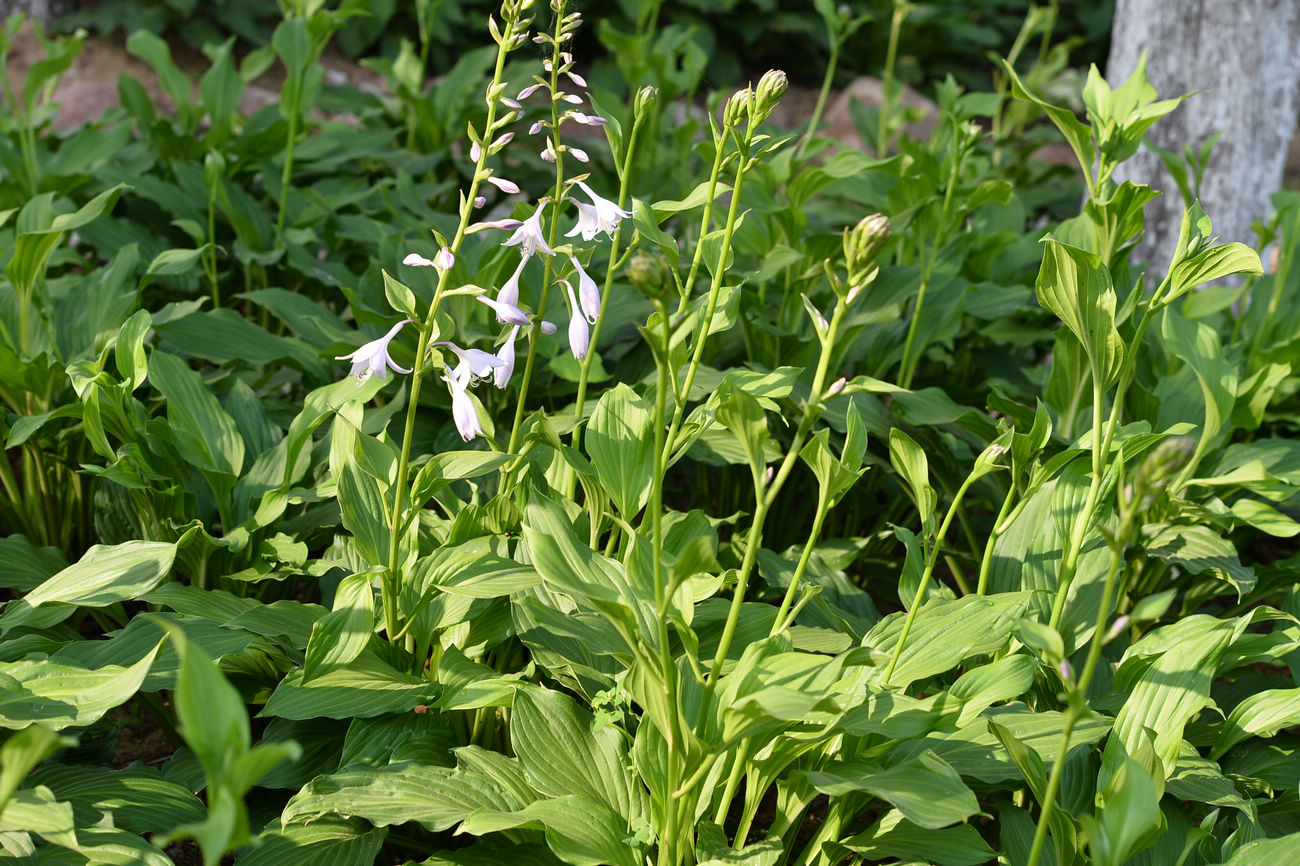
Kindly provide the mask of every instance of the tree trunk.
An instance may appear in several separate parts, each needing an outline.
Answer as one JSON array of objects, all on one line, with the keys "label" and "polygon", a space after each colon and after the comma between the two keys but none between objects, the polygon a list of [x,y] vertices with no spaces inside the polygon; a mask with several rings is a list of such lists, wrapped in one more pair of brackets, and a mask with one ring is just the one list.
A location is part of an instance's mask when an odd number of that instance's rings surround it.
[{"label": "tree trunk", "polygon": [[[1181,154],[1186,144],[1197,148],[1216,132],[1223,131],[1213,150],[1199,192],[1202,206],[1222,241],[1255,242],[1251,221],[1271,214],[1270,196],[1281,187],[1288,146],[1296,130],[1300,98],[1300,2],[1287,0],[1118,0],[1106,78],[1116,87],[1135,69],[1142,52],[1147,50],[1147,72],[1161,99],[1201,91],[1152,127],[1147,136],[1158,147]],[[1172,254],[1184,205],[1178,186],[1156,154],[1144,148],[1117,173],[1116,181],[1129,179],[1165,192],[1147,206],[1147,232],[1136,254],[1162,273]],[[1189,183],[1196,194],[1194,176],[1189,171]]]},{"label": "tree trunk", "polygon": [[76,6],[75,0],[0,0],[0,23],[12,14],[22,12],[40,22],[43,27],[48,27],[56,18],[73,10]]}]

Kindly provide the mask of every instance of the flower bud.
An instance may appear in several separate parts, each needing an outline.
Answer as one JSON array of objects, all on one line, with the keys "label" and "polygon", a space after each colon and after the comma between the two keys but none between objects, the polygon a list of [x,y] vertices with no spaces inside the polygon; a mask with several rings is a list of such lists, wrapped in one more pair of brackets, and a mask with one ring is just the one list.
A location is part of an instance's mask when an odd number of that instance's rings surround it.
[{"label": "flower bud", "polygon": [[634,102],[634,115],[641,116],[651,110],[657,99],[657,89],[652,86],[646,86],[637,92]]},{"label": "flower bud", "polygon": [[673,282],[667,261],[661,254],[638,251],[628,262],[625,273],[630,283],[652,301],[667,298],[673,286]]},{"label": "flower bud", "polygon": [[862,287],[874,279],[878,271],[876,260],[880,249],[890,237],[889,219],[882,214],[876,213],[863,218],[854,227],[845,230],[843,237],[843,247],[848,269],[848,282],[850,293],[855,297]]},{"label": "flower bud", "polygon": [[751,108],[754,114],[752,122],[761,123],[771,114],[788,88],[788,80],[786,74],[779,70],[769,70],[761,78],[755,90]]},{"label": "flower bud", "polygon": [[1169,483],[1187,466],[1196,450],[1196,441],[1188,437],[1177,436],[1165,440],[1150,453],[1140,466],[1133,484],[1133,499],[1139,512],[1144,511],[1154,505]]},{"label": "flower bud", "polygon": [[724,127],[736,128],[748,117],[750,103],[753,96],[752,92],[748,87],[733,94],[728,100],[724,109],[723,116]]}]

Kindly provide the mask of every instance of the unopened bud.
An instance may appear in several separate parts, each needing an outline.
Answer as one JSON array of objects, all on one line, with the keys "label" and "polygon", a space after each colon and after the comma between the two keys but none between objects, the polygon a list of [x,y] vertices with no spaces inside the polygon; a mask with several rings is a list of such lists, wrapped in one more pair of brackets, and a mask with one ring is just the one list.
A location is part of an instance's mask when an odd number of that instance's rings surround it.
[{"label": "unopened bud", "polygon": [[826,395],[827,398],[834,397],[845,389],[847,382],[847,378],[842,376],[829,385]]},{"label": "unopened bud", "polygon": [[1062,659],[1057,666],[1057,670],[1063,681],[1068,682],[1072,680],[1073,674],[1072,667],[1067,660]]},{"label": "unopened bud", "polygon": [[1165,440],[1150,453],[1140,466],[1133,484],[1133,498],[1139,511],[1144,511],[1153,506],[1170,482],[1187,466],[1196,450],[1196,441],[1188,437],[1177,436]]},{"label": "unopened bud", "polygon": [[654,105],[657,99],[657,89],[652,86],[645,86],[637,92],[634,102],[634,114],[639,115],[643,115],[649,111]]},{"label": "unopened bud", "polygon": [[652,300],[658,300],[668,297],[673,286],[673,282],[667,261],[661,254],[638,251],[628,262],[625,273],[628,279],[637,290]]},{"label": "unopened bud", "polygon": [[765,120],[775,108],[788,88],[788,80],[786,74],[779,70],[770,70],[763,75],[755,89],[752,109],[754,113],[753,122],[760,123]]},{"label": "unopened bud", "polygon": [[748,118],[750,102],[752,98],[752,92],[748,87],[743,90],[738,91],[729,98],[724,109],[723,118],[724,125],[731,128],[735,128]]},{"label": "unopened bud", "polygon": [[1112,641],[1126,630],[1130,623],[1130,619],[1128,615],[1122,615],[1114,621],[1106,633],[1103,639],[1103,645]]},{"label": "unopened bud", "polygon": [[873,280],[878,272],[876,261],[880,250],[891,236],[888,218],[882,214],[876,213],[863,218],[853,227],[845,230],[843,237],[843,246],[848,268],[848,284],[858,290]]}]

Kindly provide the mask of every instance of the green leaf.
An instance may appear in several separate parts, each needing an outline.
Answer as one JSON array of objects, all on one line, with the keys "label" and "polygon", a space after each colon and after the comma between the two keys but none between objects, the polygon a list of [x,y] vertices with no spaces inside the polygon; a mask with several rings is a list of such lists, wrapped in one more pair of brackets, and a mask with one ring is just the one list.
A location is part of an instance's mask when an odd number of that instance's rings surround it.
[{"label": "green leaf", "polygon": [[864,760],[825,764],[823,769],[809,772],[806,777],[814,787],[823,793],[838,796],[854,791],[865,791],[890,803],[909,821],[927,829],[937,829],[962,821],[979,810],[979,804],[974,794],[963,782],[955,770],[929,750],[885,770]]},{"label": "green leaf", "polygon": [[69,726],[86,726],[98,720],[109,710],[126,702],[139,690],[161,647],[159,642],[136,663],[126,667],[114,665],[98,665],[92,669],[64,665],[32,657],[18,662],[0,663],[0,681],[7,685],[0,693],[0,728],[21,729],[35,722],[57,731]]},{"label": "green leaf", "polygon": [[21,599],[10,603],[0,615],[0,635],[30,619],[38,607],[48,604],[69,605],[57,621],[72,615],[78,607],[103,607],[142,596],[162,583],[171,570],[176,552],[176,544],[161,542],[129,541],[118,545],[93,545],[77,563],[67,567],[46,580]]},{"label": "green leaf", "polygon": [[[121,770],[47,763],[31,776],[30,784],[47,786],[59,800],[71,803],[76,811],[85,808],[112,815],[114,826],[140,835],[169,831],[179,824],[203,820],[205,810],[201,801],[187,789],[173,781],[164,778],[158,770],[137,763]],[[27,730],[45,730],[40,727]]]},{"label": "green leaf", "polygon": [[548,845],[563,862],[572,866],[640,866],[644,858],[629,843],[629,834],[622,824],[624,820],[604,804],[577,793],[533,802],[513,813],[495,813],[485,810],[474,813],[465,822],[463,831],[476,835],[521,827],[540,825],[545,830]]},{"label": "green leaf", "polygon": [[1190,575],[1208,573],[1234,587],[1240,596],[1244,596],[1254,588],[1256,581],[1254,569],[1242,565],[1234,546],[1208,526],[1200,525],[1185,526],[1164,524],[1154,524],[1143,529],[1151,535],[1143,540],[1146,553],[1163,561],[1183,567]]},{"label": "green leaf", "polygon": [[1125,349],[1115,324],[1116,295],[1109,270],[1099,257],[1086,251],[1047,237],[1043,261],[1035,284],[1039,302],[1059,318],[1083,346],[1095,374],[1104,388],[1114,383],[1122,363]]},{"label": "green leaf", "polygon": [[332,813],[348,817],[360,817],[374,825],[383,827],[416,821],[434,833],[451,829],[478,810],[511,811],[523,805],[484,775],[466,770],[407,762],[401,762],[379,767],[359,767],[316,778],[290,800],[281,817],[286,820],[304,818],[310,820]]},{"label": "green leaf", "polygon": [[630,826],[636,819],[645,817],[647,808],[644,790],[628,771],[629,761],[626,745],[617,728],[610,726],[594,729],[594,718],[568,697],[558,692],[538,688],[517,690],[510,725],[511,741],[525,773],[534,788],[553,797],[578,794],[607,805]]},{"label": "green leaf", "polygon": [[77,743],[73,739],[59,736],[46,728],[34,725],[11,735],[0,747],[0,815],[4,810],[4,806],[33,768],[56,750]]},{"label": "green leaf", "polygon": [[158,253],[150,263],[146,271],[146,276],[167,276],[185,273],[195,267],[200,261],[203,255],[211,245],[207,244],[197,249],[171,249]]},{"label": "green leaf", "polygon": [[387,834],[387,829],[372,827],[362,820],[324,816],[305,824],[293,823],[286,825],[274,822],[255,838],[247,853],[238,860],[239,866],[371,866],[377,859]]},{"label": "green leaf", "polygon": [[[1147,769],[1134,759],[1122,754],[1118,766],[1113,769],[1102,791],[1096,819],[1084,819],[1084,826],[1088,836],[1093,862],[1101,866],[1120,866],[1132,855],[1152,842],[1158,833],[1162,819],[1159,804],[1163,780],[1158,788]],[[1112,740],[1115,749],[1120,741]],[[1108,757],[1112,747],[1108,745]]]},{"label": "green leaf", "polygon": [[901,862],[924,862],[947,866],[979,866],[993,861],[997,854],[970,824],[937,830],[924,828],[907,821],[899,810],[890,810],[870,829],[837,843],[861,856],[865,862],[879,862],[884,858],[896,858]]},{"label": "green leaf", "polygon": [[211,484],[214,477],[228,476],[230,485],[242,471],[244,458],[244,442],[234,421],[225,411],[199,374],[174,355],[154,349],[150,361],[150,380],[167,401],[171,432],[186,459],[206,474]]},{"label": "green leaf", "polygon": [[74,213],[54,216],[50,206],[51,194],[38,196],[24,205],[18,219],[12,257],[6,268],[6,273],[21,297],[29,297],[44,273],[47,260],[64,233],[84,226],[111,210],[125,186],[117,185],[97,195]]},{"label": "green leaf", "polygon": [[368,565],[379,566],[387,562],[391,535],[386,520],[388,510],[377,480],[357,467],[353,462],[349,461],[343,465],[338,484],[338,498],[343,526],[355,537],[358,550]]},{"label": "green leaf", "polygon": [[306,651],[301,684],[306,685],[322,672],[349,664],[362,652],[374,633],[374,592],[372,586],[374,574],[368,572],[349,576],[340,583],[336,591],[332,610],[313,624]]},{"label": "green leaf", "polygon": [[[1128,753],[1132,754],[1139,748],[1147,730],[1154,732],[1156,752],[1164,765],[1166,778],[1172,773],[1176,764],[1185,725],[1198,712],[1210,703],[1210,686],[1223,654],[1233,639],[1234,621],[1225,621],[1202,615],[1194,615],[1178,623],[1172,638],[1132,685],[1127,699],[1115,720],[1114,729]],[[1167,626],[1148,635],[1148,639],[1174,628]]]},{"label": "green leaf", "polygon": [[1008,75],[1012,84],[1012,93],[1015,98],[1030,102],[1045,112],[1053,123],[1062,133],[1074,152],[1083,172],[1091,174],[1096,157],[1096,153],[1091,138],[1091,129],[1077,118],[1071,109],[1050,104],[1028,90],[1023,84],[1014,69],[1004,59],[1003,68]]},{"label": "green leaf", "polygon": [[1300,843],[1300,831],[1285,836],[1268,839],[1259,839],[1247,843],[1237,850],[1233,854],[1222,866],[1276,866],[1289,862],[1293,859],[1296,848]]},{"label": "green leaf", "polygon": [[1167,305],[1185,293],[1201,285],[1223,277],[1235,274],[1259,275],[1263,273],[1262,263],[1257,252],[1244,244],[1235,242],[1212,247],[1178,263],[1170,274],[1170,289],[1161,302],[1162,306]]},{"label": "green leaf", "polygon": [[441,692],[440,685],[397,671],[370,652],[364,652],[345,667],[325,672],[304,686],[300,672],[291,672],[277,686],[259,715],[301,720],[320,717],[342,719],[375,717],[386,713],[410,711],[418,705],[435,705]]},{"label": "green leaf", "polygon": [[1246,696],[1231,712],[1220,730],[1210,754],[1211,759],[1216,760],[1236,744],[1252,736],[1271,737],[1280,730],[1300,723],[1300,689],[1270,689]]},{"label": "green leaf", "polygon": [[1162,319],[1162,335],[1168,349],[1194,371],[1200,383],[1205,404],[1205,418],[1196,454],[1184,477],[1192,472],[1201,455],[1222,429],[1224,422],[1230,419],[1235,401],[1238,381],[1235,369],[1225,358],[1218,334],[1206,324],[1186,319],[1171,310],[1165,310]]},{"label": "green leaf", "polygon": [[937,495],[929,483],[928,460],[924,451],[902,428],[894,427],[889,431],[889,447],[891,464],[907,483],[927,533],[933,530],[934,514],[937,503]]},{"label": "green leaf", "polygon": [[652,483],[655,438],[652,419],[647,402],[624,383],[619,383],[602,395],[592,414],[584,441],[601,483],[624,518],[630,521],[638,514],[648,500]]}]

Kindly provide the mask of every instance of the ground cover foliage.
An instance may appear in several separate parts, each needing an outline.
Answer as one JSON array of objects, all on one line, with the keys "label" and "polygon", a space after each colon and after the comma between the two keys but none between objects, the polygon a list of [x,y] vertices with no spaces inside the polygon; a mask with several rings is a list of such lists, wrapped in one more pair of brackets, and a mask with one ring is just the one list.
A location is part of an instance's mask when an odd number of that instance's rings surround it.
[{"label": "ground cover foliage", "polygon": [[[1300,468],[1293,432],[1300,201],[1284,196],[1259,237],[1279,251],[1268,274],[1250,246],[1219,242],[1194,199],[1166,261],[1131,260],[1152,189],[1111,176],[1180,97],[1159,100],[1140,69],[1125,83],[1087,75],[1081,116],[1047,99],[1063,70],[1047,10],[1032,10],[991,93],[939,85],[941,119],[929,141],[908,140],[893,101],[860,119],[877,156],[764,123],[786,85],[777,71],[694,112],[678,97],[701,94],[705,58],[688,50],[663,63],[654,22],[617,45],[621,85],[583,78],[567,50],[583,19],[565,4],[506,0],[489,21],[493,45],[466,53],[436,88],[424,88],[416,40],[387,63],[389,96],[327,85],[316,60],[362,3],[286,2],[268,47],[237,59],[230,43],[209,46],[210,70],[191,82],[155,35],[134,34],[128,47],[158,71],[174,112],[123,78],[122,106],[83,130],[52,130],[49,89],[80,43],[60,36],[25,82],[10,84],[0,150],[0,388],[7,459],[0,464],[0,728],[0,847],[28,863],[299,863],[833,864],[1249,864],[1273,862],[1300,839],[1300,706],[1294,503]],[[1031,159],[1032,123],[1056,129],[1078,156],[1084,181]],[[161,755],[114,768],[120,734],[145,719],[170,741]],[[237,108],[243,86],[275,62],[286,71],[280,102],[246,118]],[[832,47],[865,24],[818,2]],[[426,43],[436,3],[417,3]]]}]

